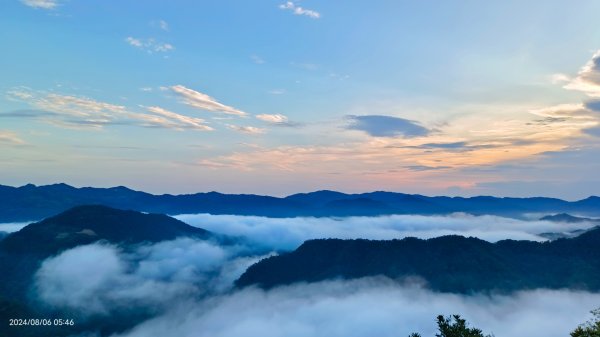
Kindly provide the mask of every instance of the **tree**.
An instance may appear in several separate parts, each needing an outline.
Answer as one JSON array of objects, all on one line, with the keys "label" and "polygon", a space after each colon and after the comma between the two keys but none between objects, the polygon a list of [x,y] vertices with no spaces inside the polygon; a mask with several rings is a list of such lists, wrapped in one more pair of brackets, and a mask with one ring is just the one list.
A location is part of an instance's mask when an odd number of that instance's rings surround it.
[{"label": "tree", "polygon": [[[437,322],[439,333],[434,336],[439,337],[493,337],[489,335],[483,335],[482,330],[476,328],[472,328],[468,327],[466,320],[461,318],[460,315],[454,315],[446,317],[439,315],[437,318]],[[408,337],[421,337],[421,335],[417,333],[413,333]],[[576,337],[588,337],[586,336],[573,336]]]},{"label": "tree", "polygon": [[600,337],[600,308],[592,311],[594,318],[591,320],[579,326],[571,333],[571,337]]}]

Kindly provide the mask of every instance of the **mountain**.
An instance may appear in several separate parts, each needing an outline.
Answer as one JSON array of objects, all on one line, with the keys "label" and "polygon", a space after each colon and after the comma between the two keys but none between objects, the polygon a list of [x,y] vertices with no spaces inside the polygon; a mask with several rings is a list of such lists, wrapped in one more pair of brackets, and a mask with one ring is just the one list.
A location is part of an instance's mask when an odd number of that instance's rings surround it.
[{"label": "mountain", "polygon": [[288,196],[284,199],[293,201],[313,207],[317,207],[334,201],[348,198],[348,195],[340,192],[327,190],[322,190],[309,193],[301,193]]},{"label": "mountain", "polygon": [[592,222],[600,222],[600,220],[599,219],[595,219],[579,217],[573,216],[569,214],[565,213],[559,213],[561,214],[549,215],[545,216],[539,219],[539,220],[563,223],[571,223]]},{"label": "mountain", "polygon": [[42,219],[80,205],[98,204],[121,209],[129,209],[144,212],[168,214],[202,213],[278,216],[293,215],[303,211],[301,206],[296,202],[274,197],[251,195],[227,195],[215,192],[191,194],[187,195],[154,195],[129,189],[125,187],[101,188],[93,188],[89,187],[77,188],[64,184],[37,186],[29,184],[21,187],[0,186],[0,222],[7,222],[28,221]]},{"label": "mountain", "polygon": [[[162,214],[146,214],[129,210],[122,210],[100,205],[78,206],[39,222],[33,223],[14,233],[9,234],[0,241],[0,318],[7,322],[9,318],[24,318],[47,317],[51,319],[67,317],[77,319],[72,313],[55,307],[49,311],[45,308],[41,308],[35,300],[28,297],[35,273],[45,259],[77,246],[98,242],[103,242],[118,245],[125,250],[132,245],[149,242],[156,242],[175,239],[179,237],[192,237],[202,239],[213,239],[225,242],[226,238],[218,237],[203,229],[190,226],[178,220]],[[116,321],[89,320],[83,319],[74,326],[37,327],[33,326],[19,328],[19,336],[55,336],[78,335],[87,328],[99,327],[111,332],[121,331],[131,327],[132,322],[139,322],[150,317],[146,313],[130,312]],[[0,328],[0,336],[8,336],[18,330],[10,329],[5,322]],[[72,190],[67,187],[59,186],[58,189]],[[113,189],[106,193],[114,193]],[[126,194],[132,192],[122,190]]]},{"label": "mountain", "polygon": [[348,194],[332,191],[321,191],[291,195],[283,198],[246,194],[225,194],[214,192],[178,195],[155,195],[130,189],[122,186],[110,188],[77,188],[64,184],[37,186],[29,184],[21,187],[0,186],[0,222],[16,222],[42,219],[80,205],[99,204],[111,207],[153,213],[172,214],[201,213],[264,216],[270,217],[325,216],[370,216],[396,214],[419,214],[426,215],[462,212],[477,215],[487,214],[512,217],[521,217],[528,213],[545,214],[568,213],[583,214],[587,216],[600,216],[600,198],[593,197],[573,202],[550,198],[502,198],[483,196],[467,198],[459,197],[435,197],[380,191],[357,194]]},{"label": "mountain", "polygon": [[467,238],[460,236],[446,236],[425,240],[413,238],[385,241],[324,239],[307,241],[295,251],[267,258],[251,266],[235,283],[240,287],[252,285],[268,288],[300,282],[315,282],[324,280],[347,279],[382,275],[394,279],[421,278],[431,288],[437,291],[467,293],[482,291],[497,291],[504,292],[540,288],[572,288],[599,291],[600,285],[600,226],[575,238],[558,240],[550,242],[536,242],[507,240],[491,243],[475,238]]},{"label": "mountain", "polygon": [[395,212],[394,208],[383,202],[367,198],[347,198],[328,202],[321,208],[323,214],[333,216],[374,216],[386,214],[394,214]]},{"label": "mountain", "polygon": [[17,298],[24,296],[27,287],[34,272],[44,259],[80,245],[84,245],[99,241],[115,244],[137,244],[145,242],[156,242],[166,240],[172,240],[178,237],[194,237],[204,239],[213,238],[212,234],[206,230],[190,226],[176,219],[160,214],[144,214],[140,212],[116,209],[105,206],[94,205],[90,206],[79,206],[39,222],[30,224],[19,231],[8,235],[0,241],[0,271],[3,276],[0,285],[0,297]]}]

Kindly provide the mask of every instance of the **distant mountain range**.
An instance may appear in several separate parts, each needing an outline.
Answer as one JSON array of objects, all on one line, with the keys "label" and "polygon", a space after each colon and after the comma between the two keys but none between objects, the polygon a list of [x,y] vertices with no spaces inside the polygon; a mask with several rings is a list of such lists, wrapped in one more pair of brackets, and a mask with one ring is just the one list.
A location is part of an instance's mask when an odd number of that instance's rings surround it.
[{"label": "distant mountain range", "polygon": [[502,198],[483,196],[467,198],[459,197],[435,197],[389,192],[375,192],[356,194],[348,194],[332,191],[321,191],[291,195],[283,198],[246,194],[238,195],[213,192],[181,195],[155,195],[122,187],[104,188],[77,188],[64,184],[37,186],[31,184],[19,187],[0,186],[0,222],[12,222],[38,220],[54,215],[79,205],[100,204],[112,207],[147,212],[169,214],[203,213],[265,216],[269,217],[324,216],[370,216],[396,214],[419,214],[426,215],[462,212],[478,215],[487,214],[514,217],[520,217],[528,213],[554,214],[559,213],[571,213],[586,216],[600,216],[600,198],[595,196],[573,202],[558,199],[541,197],[529,198]]},{"label": "distant mountain range", "polygon": [[540,243],[536,242],[507,240],[491,243],[475,238],[467,238],[460,236],[446,236],[425,240],[410,238],[399,240],[384,241],[328,239],[307,241],[294,251],[265,259],[250,267],[235,283],[240,287],[252,285],[268,288],[302,282],[313,282],[340,279],[350,279],[373,276],[385,276],[398,280],[419,278],[434,290],[457,293],[488,292],[508,292],[518,290],[541,288],[557,289],[561,288],[582,289],[596,291],[600,289],[600,226],[575,238]]},{"label": "distant mountain range", "polygon": [[556,222],[569,223],[575,223],[590,222],[594,223],[595,222],[600,223],[600,219],[595,219],[580,217],[573,216],[569,214],[563,213],[559,213],[561,214],[549,215],[545,216],[541,218],[539,220]]}]

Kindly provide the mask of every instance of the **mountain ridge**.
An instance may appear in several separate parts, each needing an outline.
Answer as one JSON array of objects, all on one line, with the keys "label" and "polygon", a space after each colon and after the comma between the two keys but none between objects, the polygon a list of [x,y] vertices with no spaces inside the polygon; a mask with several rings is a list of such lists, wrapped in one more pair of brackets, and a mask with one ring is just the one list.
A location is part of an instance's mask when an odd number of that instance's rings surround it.
[{"label": "mountain ridge", "polygon": [[178,195],[164,194],[157,195],[135,190],[122,186],[106,188],[82,187],[78,188],[65,184],[58,184],[38,186],[32,184],[16,187],[0,185],[0,222],[36,221],[61,212],[76,206],[88,204],[100,204],[116,208],[163,214],[183,214],[200,213],[278,217],[312,216],[316,217],[335,216],[370,216],[400,214],[440,215],[460,212],[478,215],[487,214],[520,218],[529,213],[542,213],[546,214],[567,213],[589,216],[600,216],[600,198],[593,196],[577,201],[566,201],[561,199],[541,197],[519,198],[483,196],[468,197],[426,196],[422,195],[380,191],[352,194],[326,190],[294,194],[284,197],[247,194],[225,194],[217,192],[205,192]]},{"label": "mountain ridge", "polygon": [[600,287],[600,245],[600,226],[573,238],[565,238],[547,242],[504,240],[492,243],[477,238],[454,235],[437,237],[430,239],[405,238],[400,240],[365,240],[321,239],[305,241],[296,251],[266,258],[251,266],[235,283],[239,287],[255,285],[266,289],[303,282],[316,282],[328,280],[383,276],[393,279],[418,278],[424,280],[430,288],[437,291],[457,293],[492,292],[508,292],[540,288],[558,289],[565,288],[598,291]]}]

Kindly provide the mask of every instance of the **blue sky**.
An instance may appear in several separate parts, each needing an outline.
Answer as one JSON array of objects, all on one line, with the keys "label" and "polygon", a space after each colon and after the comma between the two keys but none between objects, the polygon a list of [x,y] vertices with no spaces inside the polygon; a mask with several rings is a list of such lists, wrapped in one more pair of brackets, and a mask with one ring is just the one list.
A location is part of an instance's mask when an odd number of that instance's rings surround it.
[{"label": "blue sky", "polygon": [[0,5],[0,161],[1,184],[13,185],[64,182],[79,186],[127,186],[148,191],[178,193],[214,190],[233,193],[254,193],[278,195],[321,189],[332,189],[350,192],[388,190],[429,194],[471,195],[484,194],[520,196],[544,195],[575,199],[598,193],[599,148],[600,36],[596,15],[600,10],[598,1],[504,1],[500,2],[458,1],[444,3],[403,1],[153,1],[7,0]]}]

